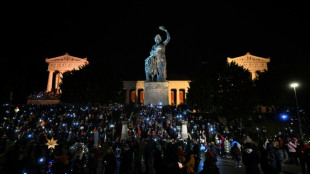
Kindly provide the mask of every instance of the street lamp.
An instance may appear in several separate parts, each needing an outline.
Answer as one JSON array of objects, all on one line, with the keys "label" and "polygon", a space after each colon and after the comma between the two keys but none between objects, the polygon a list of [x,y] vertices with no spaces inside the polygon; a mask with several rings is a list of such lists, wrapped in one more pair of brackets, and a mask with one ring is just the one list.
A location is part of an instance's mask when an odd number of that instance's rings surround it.
[{"label": "street lamp", "polygon": [[296,91],[296,87],[300,86],[299,85],[298,83],[293,83],[289,86],[293,87],[295,95],[296,107],[297,113],[299,124],[299,128],[301,136],[302,141],[303,139],[303,135],[301,127],[301,123],[300,119],[298,103]]}]

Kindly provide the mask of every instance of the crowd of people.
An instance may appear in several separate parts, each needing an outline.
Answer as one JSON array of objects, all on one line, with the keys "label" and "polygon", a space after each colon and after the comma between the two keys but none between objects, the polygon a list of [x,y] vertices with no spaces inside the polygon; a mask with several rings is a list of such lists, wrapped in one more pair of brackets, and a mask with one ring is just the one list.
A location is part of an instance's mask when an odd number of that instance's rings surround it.
[{"label": "crowd of people", "polygon": [[42,91],[40,92],[34,92],[34,93],[29,95],[28,98],[33,99],[59,99],[61,95],[59,92],[49,91],[50,92]]},{"label": "crowd of people", "polygon": [[[0,108],[1,115],[0,134],[1,139],[0,146],[0,173],[96,173],[99,169],[105,173],[114,173],[119,166],[118,173],[142,173],[151,171],[157,173],[180,173],[185,174],[198,173],[199,164],[204,163],[200,174],[209,173],[220,173],[216,163],[219,158],[231,158],[235,167],[240,168],[244,164],[246,173],[259,173],[258,165],[259,163],[264,173],[279,173],[281,169],[281,161],[288,155],[290,163],[301,165],[304,173],[306,163],[309,171],[310,148],[306,141],[298,141],[295,135],[288,129],[280,130],[278,134],[271,137],[267,136],[266,131],[262,129],[261,134],[247,129],[247,125],[240,118],[226,121],[220,121],[214,116],[206,116],[194,112],[185,106],[125,106],[118,104],[106,106],[74,105],[15,105],[3,104]],[[188,137],[182,136],[182,125],[183,121],[187,121]],[[123,121],[127,121],[127,130],[122,130]],[[46,144],[52,140],[55,140],[52,148]],[[121,138],[123,133],[127,138]]]}]

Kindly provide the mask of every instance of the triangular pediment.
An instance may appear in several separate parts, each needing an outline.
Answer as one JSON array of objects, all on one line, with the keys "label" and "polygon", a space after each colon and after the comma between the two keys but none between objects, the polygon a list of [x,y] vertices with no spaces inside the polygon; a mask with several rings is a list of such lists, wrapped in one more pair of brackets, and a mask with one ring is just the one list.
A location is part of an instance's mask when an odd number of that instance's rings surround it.
[{"label": "triangular pediment", "polygon": [[264,62],[268,62],[266,63],[270,62],[270,58],[265,58],[253,55],[248,52],[248,53],[245,54],[245,55],[233,58],[228,57],[228,61],[230,62],[231,61],[251,61]]},{"label": "triangular pediment", "polygon": [[88,58],[81,58],[69,55],[67,52],[65,55],[64,53],[64,55],[52,58],[46,58],[46,62],[48,63],[55,62],[82,62],[80,63],[84,62],[88,62],[87,59]]}]

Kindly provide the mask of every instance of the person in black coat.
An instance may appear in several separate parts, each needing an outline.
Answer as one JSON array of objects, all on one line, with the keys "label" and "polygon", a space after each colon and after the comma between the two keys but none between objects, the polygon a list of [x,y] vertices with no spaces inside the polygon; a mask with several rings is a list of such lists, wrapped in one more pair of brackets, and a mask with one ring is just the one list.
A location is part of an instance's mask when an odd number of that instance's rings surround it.
[{"label": "person in black coat", "polygon": [[108,174],[114,174],[116,167],[117,167],[116,162],[116,158],[114,153],[111,147],[109,148],[108,148],[106,153],[103,158],[103,164],[105,167],[105,173]]},{"label": "person in black coat", "polygon": [[242,161],[245,166],[246,166],[246,174],[257,174],[261,173],[259,171],[258,165],[260,162],[259,156],[254,145],[255,144],[247,143],[245,145],[245,150],[242,156]]},{"label": "person in black coat", "polygon": [[77,150],[77,151],[72,160],[72,168],[74,173],[78,174],[82,174],[84,173],[87,162],[86,156],[83,151],[82,147],[78,147]]},{"label": "person in black coat", "polygon": [[272,143],[267,143],[267,149],[262,152],[262,156],[261,165],[262,171],[266,174],[276,174],[280,172],[281,170],[281,163],[280,156],[277,150],[273,145]]},{"label": "person in black coat", "polygon": [[132,153],[130,148],[129,145],[125,144],[119,158],[120,162],[120,174],[127,174],[131,172],[132,172],[132,162],[133,158],[132,157]]},{"label": "person in black coat", "polygon": [[198,174],[219,174],[219,169],[216,164],[217,160],[216,156],[215,155],[212,151],[207,151],[205,155],[205,159],[203,167],[203,170]]}]

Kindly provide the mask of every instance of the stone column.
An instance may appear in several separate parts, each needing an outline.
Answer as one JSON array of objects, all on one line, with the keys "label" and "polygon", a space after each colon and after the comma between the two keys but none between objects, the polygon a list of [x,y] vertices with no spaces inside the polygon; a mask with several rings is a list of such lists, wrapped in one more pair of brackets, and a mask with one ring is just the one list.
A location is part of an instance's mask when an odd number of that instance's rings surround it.
[{"label": "stone column", "polygon": [[58,81],[58,88],[56,89],[59,89],[59,93],[63,93],[62,92],[60,89],[60,84],[62,83],[63,73],[64,72],[60,72],[59,74]]},{"label": "stone column", "polygon": [[[187,99],[187,96],[188,90],[187,87],[184,91],[184,100],[188,100]],[[184,102],[185,102],[186,101],[184,101]]]},{"label": "stone column", "polygon": [[181,134],[182,139],[185,140],[188,138],[187,125],[188,122],[186,121],[182,121]]},{"label": "stone column", "polygon": [[168,88],[168,102],[170,106],[172,104],[171,101],[172,103],[171,98],[171,88]]},{"label": "stone column", "polygon": [[59,84],[59,71],[55,76],[55,85],[54,83],[55,86],[54,87],[57,92],[58,92]]},{"label": "stone column", "polygon": [[121,136],[121,140],[124,139],[126,140],[128,135],[127,127],[128,121],[122,121],[122,129]]},{"label": "stone column", "polygon": [[52,89],[53,75],[54,71],[49,71],[49,75],[48,80],[46,92],[50,92]]},{"label": "stone column", "polygon": [[180,89],[176,89],[176,100],[175,98],[176,102],[176,105],[179,105],[180,103],[180,97],[179,93]]},{"label": "stone column", "polygon": [[130,102],[130,92],[127,88],[125,94],[126,95],[125,100],[125,104],[129,104]]},{"label": "stone column", "polygon": [[139,97],[138,99],[139,93],[138,92],[138,88],[135,88],[135,104],[138,104],[139,100],[138,102]]}]

